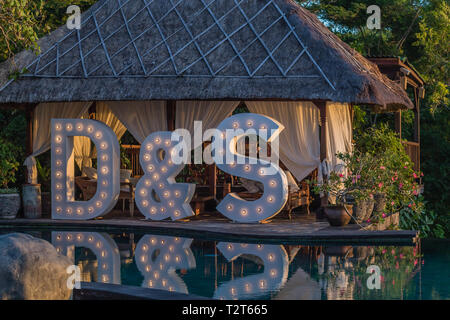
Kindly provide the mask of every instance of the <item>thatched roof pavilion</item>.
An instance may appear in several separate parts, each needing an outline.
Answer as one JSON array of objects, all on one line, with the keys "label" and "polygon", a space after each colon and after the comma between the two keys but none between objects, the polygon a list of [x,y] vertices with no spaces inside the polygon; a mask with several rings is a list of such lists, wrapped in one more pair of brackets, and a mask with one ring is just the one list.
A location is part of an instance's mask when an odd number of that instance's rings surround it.
[{"label": "thatched roof pavilion", "polygon": [[[34,157],[50,149],[50,118],[83,118],[91,106],[107,114],[110,128],[121,122],[122,135],[126,129],[141,143],[152,132],[188,128],[192,131],[193,121],[201,120],[207,128],[213,128],[230,115],[239,103],[244,102],[252,113],[266,114],[284,124],[285,128],[280,137],[280,160],[299,182],[317,169],[319,177],[329,165],[336,165],[336,152],[350,151],[352,147],[352,104],[369,104],[379,111],[394,111],[415,108],[403,88],[380,72],[377,66],[349,47],[322,24],[317,17],[290,0],[100,0],[83,14],[81,28],[70,30],[64,25],[39,41],[42,53],[38,56],[29,51],[24,51],[0,65],[0,107],[25,108],[28,119],[28,156],[29,181],[34,181]],[[91,160],[91,143],[78,140],[78,155],[80,163]],[[216,171],[212,168],[209,175],[209,188],[215,197]],[[14,79],[9,79],[10,74],[25,67],[27,71]]]},{"label": "thatched roof pavilion", "polygon": [[[69,30],[65,25],[39,41],[43,52],[37,57],[29,51],[17,54],[14,59],[0,64],[0,103],[34,103],[64,101],[121,100],[213,100],[217,99],[254,100],[315,100],[371,104],[386,110],[414,107],[400,86],[381,74],[377,67],[343,42],[322,24],[317,17],[290,0],[144,0],[130,1],[100,0],[82,15],[81,30]],[[29,71],[15,80],[7,80],[10,73],[24,67]]]}]

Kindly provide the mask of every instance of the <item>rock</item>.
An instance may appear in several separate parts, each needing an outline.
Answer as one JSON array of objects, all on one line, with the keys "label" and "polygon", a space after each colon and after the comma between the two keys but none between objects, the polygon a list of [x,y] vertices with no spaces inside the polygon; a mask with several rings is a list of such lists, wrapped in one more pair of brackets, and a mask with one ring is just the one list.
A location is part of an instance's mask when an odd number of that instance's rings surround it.
[{"label": "rock", "polygon": [[0,299],[5,300],[17,299],[22,300],[33,300],[37,299],[46,300],[56,300],[69,299],[71,292],[67,286],[67,280],[70,275],[66,273],[67,266],[74,264],[69,258],[58,253],[53,245],[46,241],[41,239],[35,238],[29,235],[20,233],[12,233],[0,236]]}]

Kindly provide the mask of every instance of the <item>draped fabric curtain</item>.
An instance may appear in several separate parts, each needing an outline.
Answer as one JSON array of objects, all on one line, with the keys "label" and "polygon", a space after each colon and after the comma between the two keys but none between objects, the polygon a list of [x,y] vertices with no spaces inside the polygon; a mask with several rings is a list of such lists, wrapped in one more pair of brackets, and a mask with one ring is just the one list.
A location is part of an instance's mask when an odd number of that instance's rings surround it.
[{"label": "draped fabric curtain", "polygon": [[37,184],[37,170],[35,157],[49,150],[51,146],[51,119],[56,118],[64,119],[71,118],[80,118],[88,109],[93,102],[64,102],[62,103],[42,103],[37,106],[34,111],[33,122],[33,131],[32,135],[33,141],[33,151],[31,155],[27,157],[24,163],[27,167],[28,173],[28,183],[33,184]]},{"label": "draped fabric curtain", "polygon": [[[74,158],[75,162],[81,171],[83,167],[92,167],[92,156],[91,139],[87,137],[83,136],[74,136]],[[87,112],[80,118],[85,119],[89,119],[89,113]]]},{"label": "draped fabric curtain", "polygon": [[[92,158],[96,158],[96,148],[92,149],[91,141],[88,137],[76,136],[74,139],[74,151],[75,161],[78,166],[80,170],[84,167],[92,167]],[[118,140],[123,136],[127,129],[114,114],[110,109],[105,102],[97,102],[96,107],[96,120],[103,122],[111,128],[117,136]],[[88,112],[81,117],[86,119],[89,118]]]},{"label": "draped fabric curtain", "polygon": [[330,170],[345,173],[343,170],[342,161],[336,158],[336,153],[341,152],[352,152],[352,126],[350,105],[345,103],[329,102],[327,105],[327,142],[328,140],[327,149],[327,159],[329,162]]},{"label": "draped fabric curtain", "polygon": [[321,177],[320,146],[319,129],[319,123],[320,119],[319,110],[312,102],[305,102],[249,101],[245,103],[251,112],[266,115],[278,121],[286,127],[281,133],[279,139],[279,152],[280,160],[299,181],[307,177],[314,169],[319,168],[319,180]]},{"label": "draped fabric curtain", "polygon": [[114,114],[126,127],[129,131],[140,144],[142,144],[147,136],[151,133],[157,131],[167,131],[167,126],[166,105],[165,101],[109,101],[105,103]]},{"label": "draped fabric curtain", "polygon": [[[175,128],[179,129],[183,128],[189,131],[193,139],[194,135],[194,121],[202,121],[202,128],[203,132],[209,129],[215,128],[219,125],[221,121],[225,119],[231,115],[235,108],[239,105],[240,101],[177,101],[176,106],[176,111]],[[192,144],[192,150],[200,146],[202,142],[198,141],[196,145]]]},{"label": "draped fabric curtain", "polygon": [[117,139],[120,140],[121,138],[127,130],[127,129],[124,125],[118,118],[115,114],[108,106],[110,102],[96,102],[96,120],[103,122],[111,128],[117,136]]}]

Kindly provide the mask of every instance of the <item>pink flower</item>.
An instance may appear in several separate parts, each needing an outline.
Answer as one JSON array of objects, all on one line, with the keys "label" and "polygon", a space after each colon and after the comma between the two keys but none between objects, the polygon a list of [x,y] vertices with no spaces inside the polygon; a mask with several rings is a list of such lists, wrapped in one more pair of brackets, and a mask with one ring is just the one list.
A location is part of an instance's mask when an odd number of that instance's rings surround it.
[{"label": "pink flower", "polygon": [[405,166],[404,165],[404,169],[407,169],[409,167]]},{"label": "pink flower", "polygon": [[367,221],[369,224],[371,220],[369,219],[367,219]]},{"label": "pink flower", "polygon": [[394,206],[395,204],[394,200],[393,202],[392,200],[391,205]]},{"label": "pink flower", "polygon": [[386,249],[383,249],[382,252],[382,254],[385,254],[386,253]]},{"label": "pink flower", "polygon": [[380,169],[385,170],[386,168],[384,166],[380,166]]},{"label": "pink flower", "polygon": [[410,204],[408,204],[408,207],[411,208],[413,206]]},{"label": "pink flower", "polygon": [[399,263],[397,261],[395,268],[398,269],[399,269]]},{"label": "pink flower", "polygon": [[343,174],[341,173],[340,172],[339,177],[343,177]]},{"label": "pink flower", "polygon": [[357,179],[360,179],[362,177],[359,175],[357,175]]},{"label": "pink flower", "polygon": [[423,177],[425,175],[423,173],[419,174]]},{"label": "pink flower", "polygon": [[404,255],[402,254],[400,254],[400,259],[403,259],[404,257]]},{"label": "pink flower", "polygon": [[382,217],[385,218],[386,216],[385,212],[384,214],[383,212]]},{"label": "pink flower", "polygon": [[418,262],[418,260],[416,258],[414,261],[414,266],[416,266]]},{"label": "pink flower", "polygon": [[381,181],[378,185],[379,188],[382,188],[383,184]]},{"label": "pink flower", "polygon": [[395,280],[393,280],[392,283],[392,285],[395,285]]},{"label": "pink flower", "polygon": [[401,189],[403,188],[403,184],[401,182],[399,185],[400,190]]},{"label": "pink flower", "polygon": [[419,178],[418,177],[416,173],[413,173],[413,177],[415,178]]},{"label": "pink flower", "polygon": [[396,250],[392,249],[391,254],[395,254],[395,251]]}]

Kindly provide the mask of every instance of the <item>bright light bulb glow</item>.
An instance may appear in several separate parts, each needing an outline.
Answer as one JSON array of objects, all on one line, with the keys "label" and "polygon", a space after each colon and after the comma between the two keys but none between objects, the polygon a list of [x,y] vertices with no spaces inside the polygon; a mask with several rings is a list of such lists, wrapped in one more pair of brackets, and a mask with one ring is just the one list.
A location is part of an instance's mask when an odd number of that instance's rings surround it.
[{"label": "bright light bulb glow", "polygon": [[[52,119],[51,127],[52,129],[52,140],[51,152],[52,160],[52,170],[56,179],[52,179],[52,194],[56,195],[58,193],[56,201],[52,202],[52,219],[65,219],[86,220],[101,216],[111,211],[117,201],[120,190],[119,160],[120,150],[116,135],[109,127],[102,122],[88,119]],[[97,166],[101,179],[98,179],[96,194],[88,201],[76,201],[74,198],[75,190],[74,179],[75,171],[73,167],[73,146],[74,136],[81,136],[90,138],[96,146],[98,150],[106,150],[98,155]],[[67,196],[62,197],[60,194]]]},{"label": "bright light bulb glow", "polygon": [[[194,214],[189,204],[194,194],[195,188],[195,184],[179,183],[174,182],[176,175],[183,169],[184,164],[177,165],[169,164],[171,151],[173,147],[171,139],[172,132],[155,132],[148,136],[143,143],[146,150],[141,149],[140,158],[140,162],[141,166],[144,170],[144,176],[138,182],[136,186],[136,203],[139,209],[147,219],[157,220],[169,219],[176,220],[195,215]],[[148,148],[154,143],[158,145],[156,148]],[[143,200],[147,201],[148,205],[143,207]],[[147,188],[146,193],[141,192]]]},{"label": "bright light bulb glow", "polygon": [[52,244],[55,245],[58,243],[58,247],[61,248],[60,253],[67,256],[75,262],[74,247],[85,248],[91,250],[96,257],[98,265],[97,270],[98,277],[97,281],[101,281],[107,283],[120,284],[120,257],[118,247],[112,238],[107,233],[87,232],[78,232],[74,237],[71,233],[60,231],[52,231]]},{"label": "bright light bulb glow", "polygon": [[[270,141],[277,137],[284,128],[282,124],[271,118],[263,115],[255,114],[236,114],[222,121],[219,125],[217,129],[222,132],[227,132],[227,136],[222,145],[222,150],[226,150],[226,155],[223,155],[218,152],[213,156],[217,166],[221,170],[233,176],[236,176],[262,183],[264,192],[260,198],[253,201],[248,201],[239,197],[236,193],[230,193],[225,196],[216,208],[221,214],[234,221],[244,223],[250,223],[261,222],[269,219],[278,214],[282,209],[287,201],[288,193],[287,179],[285,173],[279,168],[277,164],[267,161],[260,157],[248,156],[238,153],[238,142],[250,135],[256,135],[257,136],[261,133],[254,129],[264,127],[267,129],[267,137],[258,137]],[[238,129],[241,123],[246,126],[245,130],[251,130],[251,133],[247,133],[243,130],[230,130],[230,128]]]},{"label": "bright light bulb glow", "polygon": [[[196,267],[195,258],[190,248],[193,239],[181,238],[181,241],[175,241],[175,237],[163,236],[154,236],[146,235],[141,238],[136,247],[135,255],[138,257],[143,256],[146,260],[136,259],[136,264],[139,270],[144,277],[144,281],[142,283],[142,287],[149,287],[162,290],[169,290],[188,294],[187,286],[175,271],[182,269],[191,269]],[[176,255],[175,259],[171,259],[172,255]]]},{"label": "bright light bulb glow", "polygon": [[243,255],[249,255],[258,257],[263,261],[264,271],[262,274],[256,274],[235,279],[224,283],[219,286],[214,293],[213,298],[217,299],[221,298],[226,299],[248,299],[250,292],[253,296],[256,294],[263,296],[268,293],[278,290],[286,283],[289,269],[289,260],[287,252],[282,245],[250,244],[240,245],[237,243],[228,243],[222,242],[217,244],[217,248],[229,262],[233,261]]}]

